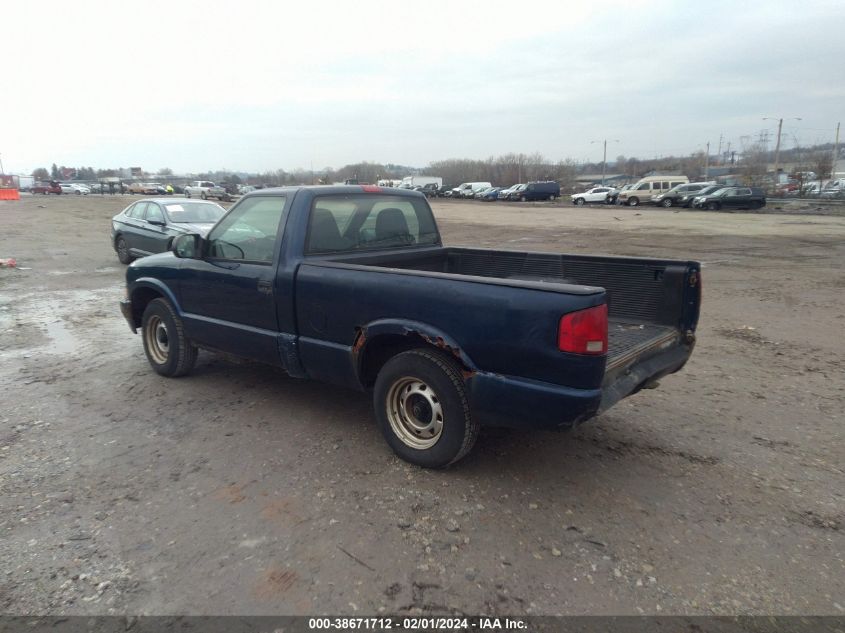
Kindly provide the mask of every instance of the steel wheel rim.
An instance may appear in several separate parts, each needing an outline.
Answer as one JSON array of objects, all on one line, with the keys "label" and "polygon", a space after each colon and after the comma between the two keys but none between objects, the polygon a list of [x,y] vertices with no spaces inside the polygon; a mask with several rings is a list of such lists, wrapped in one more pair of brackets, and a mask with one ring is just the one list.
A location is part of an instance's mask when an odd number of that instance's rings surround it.
[{"label": "steel wheel rim", "polygon": [[420,379],[413,377],[404,377],[395,381],[388,392],[386,405],[388,421],[395,435],[406,445],[417,450],[428,449],[435,445],[442,435],[444,416],[440,400],[432,388]]},{"label": "steel wheel rim", "polygon": [[147,346],[150,355],[156,364],[163,364],[167,362],[169,353],[169,337],[166,325],[162,319],[157,315],[153,315],[148,320],[145,331]]},{"label": "steel wheel rim", "polygon": [[120,258],[125,258],[128,254],[128,249],[125,240],[121,238],[118,241],[117,245],[118,249],[118,254],[122,257]]}]

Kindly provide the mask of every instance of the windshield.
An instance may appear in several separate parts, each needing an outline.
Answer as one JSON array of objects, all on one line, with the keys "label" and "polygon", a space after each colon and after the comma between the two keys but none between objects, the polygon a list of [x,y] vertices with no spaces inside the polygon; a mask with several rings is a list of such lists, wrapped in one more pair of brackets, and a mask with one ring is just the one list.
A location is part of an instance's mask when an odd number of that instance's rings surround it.
[{"label": "windshield", "polygon": [[169,203],[164,206],[171,221],[175,223],[215,223],[225,214],[225,210],[217,204],[212,203],[192,202],[183,201],[179,203]]},{"label": "windshield", "polygon": [[439,236],[430,208],[424,199],[385,195],[328,195],[316,197],[311,210],[306,250],[308,254],[354,251],[439,244]]}]

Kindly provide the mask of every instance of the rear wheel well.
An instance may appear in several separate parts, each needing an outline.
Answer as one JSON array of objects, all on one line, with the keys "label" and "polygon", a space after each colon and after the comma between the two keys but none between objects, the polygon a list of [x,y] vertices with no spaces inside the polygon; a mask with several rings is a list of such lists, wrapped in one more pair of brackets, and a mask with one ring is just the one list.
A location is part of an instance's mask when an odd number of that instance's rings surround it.
[{"label": "rear wheel well", "polygon": [[441,353],[457,362],[461,369],[465,371],[472,371],[461,358],[441,346],[435,345],[426,340],[422,335],[413,333],[407,335],[393,334],[386,334],[380,335],[368,342],[364,348],[359,364],[359,379],[364,388],[370,388],[374,385],[379,372],[386,362],[400,353],[414,349],[427,349],[436,351]]},{"label": "rear wheel well", "polygon": [[150,302],[157,298],[165,298],[163,294],[149,287],[142,287],[137,289],[132,293],[131,300],[132,310],[134,325],[137,327],[141,327],[142,317],[147,306]]}]

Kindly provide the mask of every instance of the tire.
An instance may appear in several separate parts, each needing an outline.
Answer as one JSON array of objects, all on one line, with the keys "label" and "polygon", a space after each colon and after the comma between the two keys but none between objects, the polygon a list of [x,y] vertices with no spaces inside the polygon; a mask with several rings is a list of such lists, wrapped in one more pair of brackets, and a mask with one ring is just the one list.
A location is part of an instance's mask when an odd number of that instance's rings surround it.
[{"label": "tire", "polygon": [[525,195],[521,195],[519,199],[521,203],[522,202],[526,202],[527,199]]},{"label": "tire", "polygon": [[206,192],[204,191],[202,192],[201,193],[201,199],[206,200],[207,198]]},{"label": "tire", "polygon": [[639,199],[636,197],[630,197],[627,202],[628,206],[635,207],[639,205]]},{"label": "tire", "polygon": [[763,205],[759,202],[755,201],[756,202],[752,202],[749,209],[756,210],[760,209]]},{"label": "tire", "polygon": [[176,377],[188,374],[195,364],[198,349],[185,337],[182,323],[169,302],[162,298],[151,300],[144,311],[142,319],[142,338],[144,350],[150,365],[158,374],[169,377]]},{"label": "tire", "polygon": [[408,462],[426,468],[442,468],[458,461],[470,451],[477,438],[480,425],[471,415],[464,382],[457,364],[450,358],[436,351],[422,348],[400,353],[386,362],[377,376],[374,392],[374,407],[378,425],[388,444],[399,457]]},{"label": "tire", "polygon": [[185,190],[184,193],[185,197],[189,199],[191,198],[191,193],[189,191]]},{"label": "tire", "polygon": [[115,241],[115,248],[119,260],[122,264],[127,265],[131,263],[135,259],[129,251],[129,248],[123,236],[118,236]]},{"label": "tire", "polygon": [[670,198],[666,198],[661,202],[661,206],[665,208],[671,208],[673,205],[673,200]]},{"label": "tire", "polygon": [[574,202],[575,205],[578,206],[582,206],[585,204],[585,200],[582,198],[576,198]]},{"label": "tire", "polygon": [[715,202],[711,202],[706,205],[707,210],[716,211],[720,209],[720,204]]}]

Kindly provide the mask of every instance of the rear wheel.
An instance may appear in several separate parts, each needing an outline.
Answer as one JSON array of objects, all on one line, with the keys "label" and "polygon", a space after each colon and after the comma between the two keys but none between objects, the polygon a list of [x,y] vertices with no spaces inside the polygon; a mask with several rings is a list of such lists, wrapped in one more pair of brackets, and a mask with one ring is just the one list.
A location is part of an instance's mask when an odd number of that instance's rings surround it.
[{"label": "rear wheel", "polygon": [[126,265],[130,264],[134,259],[129,250],[128,245],[123,236],[118,236],[115,242],[115,246],[118,258],[120,262]]},{"label": "rear wheel", "polygon": [[207,198],[206,192],[204,191],[202,192],[201,193],[201,198],[204,200],[208,199]]},{"label": "rear wheel", "polygon": [[142,317],[142,340],[147,359],[154,370],[162,376],[175,377],[187,374],[193,367],[197,357],[197,349],[185,336],[181,321],[170,304],[163,298],[153,299],[147,306]]},{"label": "rear wheel", "polygon": [[662,207],[667,208],[671,208],[673,205],[673,200],[670,198],[665,198],[661,203]]},{"label": "rear wheel", "polygon": [[190,191],[186,190],[184,192],[185,197],[189,199],[191,198],[191,195]]},{"label": "rear wheel", "polygon": [[465,385],[458,366],[450,357],[428,349],[415,349],[394,356],[381,369],[376,380],[374,392],[374,406],[378,424],[387,442],[396,454],[405,461],[427,468],[442,468],[459,460],[470,451],[478,435],[479,425],[471,416]]}]

